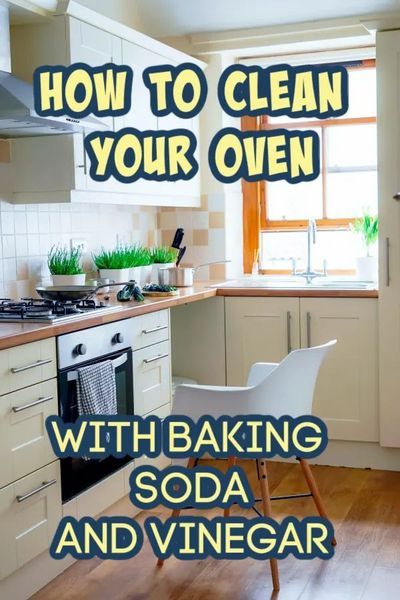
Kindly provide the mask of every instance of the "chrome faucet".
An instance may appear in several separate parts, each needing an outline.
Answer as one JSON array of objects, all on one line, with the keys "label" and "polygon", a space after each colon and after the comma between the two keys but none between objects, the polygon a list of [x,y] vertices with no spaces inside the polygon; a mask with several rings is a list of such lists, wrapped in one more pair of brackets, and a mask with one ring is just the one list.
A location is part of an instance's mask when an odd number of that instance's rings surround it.
[{"label": "chrome faucet", "polygon": [[305,278],[307,283],[308,284],[312,283],[312,280],[317,277],[326,276],[326,263],[324,260],[324,272],[317,272],[312,269],[312,245],[315,245],[316,241],[316,235],[317,231],[315,219],[311,219],[308,221],[307,238],[307,266],[305,271],[301,272],[295,272],[295,275],[300,276]]}]

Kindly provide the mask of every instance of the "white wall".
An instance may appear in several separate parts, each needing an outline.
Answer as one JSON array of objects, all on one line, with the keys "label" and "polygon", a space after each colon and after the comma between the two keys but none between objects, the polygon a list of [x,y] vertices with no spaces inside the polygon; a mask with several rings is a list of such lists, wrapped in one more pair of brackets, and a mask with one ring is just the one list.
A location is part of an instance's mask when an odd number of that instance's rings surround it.
[{"label": "white wall", "polygon": [[90,9],[94,10],[135,29],[142,30],[141,23],[135,0],[76,0],[81,4]]}]

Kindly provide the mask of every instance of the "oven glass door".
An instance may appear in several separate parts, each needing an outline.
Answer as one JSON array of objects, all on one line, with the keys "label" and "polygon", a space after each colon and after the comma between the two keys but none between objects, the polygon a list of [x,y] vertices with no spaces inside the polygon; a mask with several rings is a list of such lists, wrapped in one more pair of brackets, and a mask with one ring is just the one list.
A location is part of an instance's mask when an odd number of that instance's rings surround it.
[{"label": "oven glass door", "polygon": [[[119,469],[132,460],[130,457],[120,458],[109,457],[104,459],[93,459],[67,458],[61,459],[62,502],[66,502]],[[132,360],[132,353],[129,349],[78,365],[85,366],[109,359],[115,362],[115,368],[117,403],[118,415],[134,415]],[[74,422],[78,416],[76,367],[63,370],[59,374],[59,405],[60,415],[65,422]]]}]

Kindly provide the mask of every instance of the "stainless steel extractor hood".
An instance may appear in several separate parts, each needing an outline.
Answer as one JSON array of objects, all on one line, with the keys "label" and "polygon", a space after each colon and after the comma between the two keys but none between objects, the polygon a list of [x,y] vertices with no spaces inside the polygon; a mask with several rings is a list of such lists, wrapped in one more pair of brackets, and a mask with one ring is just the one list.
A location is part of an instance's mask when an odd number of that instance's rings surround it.
[{"label": "stainless steel extractor hood", "polygon": [[28,137],[35,136],[71,133],[106,129],[106,125],[101,120],[91,117],[86,117],[81,120],[68,117],[42,117],[35,112],[34,105],[33,86],[17,78],[7,71],[11,63],[10,58],[9,33],[9,17],[8,8],[0,2],[0,29],[1,51],[0,71],[0,138]]}]

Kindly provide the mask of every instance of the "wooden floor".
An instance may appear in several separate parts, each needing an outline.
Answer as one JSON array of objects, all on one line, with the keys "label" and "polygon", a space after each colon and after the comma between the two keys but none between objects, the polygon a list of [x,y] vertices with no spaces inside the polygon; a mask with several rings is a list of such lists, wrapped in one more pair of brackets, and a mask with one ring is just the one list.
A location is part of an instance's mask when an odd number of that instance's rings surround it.
[{"label": "wooden floor", "polygon": [[[375,471],[344,468],[312,467],[320,487],[330,518],[334,524],[338,543],[334,558],[330,560],[299,561],[289,557],[279,562],[282,590],[277,594],[270,594],[272,590],[268,563],[249,559],[240,561],[212,560],[182,562],[172,558],[167,560],[162,569],[157,569],[155,559],[147,541],[138,556],[128,561],[79,561],[33,597],[36,600],[207,600],[215,599],[252,600],[275,598],[282,600],[394,600],[400,597],[400,472]],[[307,491],[298,465],[269,462],[268,466],[271,490],[276,494],[281,494]],[[288,515],[303,516],[315,514],[313,500],[306,498],[273,502],[274,517],[278,519]],[[257,487],[254,462],[241,461],[240,465],[246,468],[254,491]],[[170,514],[165,508],[151,512],[165,517]],[[234,507],[231,513],[254,515]],[[149,513],[142,512],[137,518],[141,523]],[[215,516],[216,510],[200,513],[209,516]]]}]

